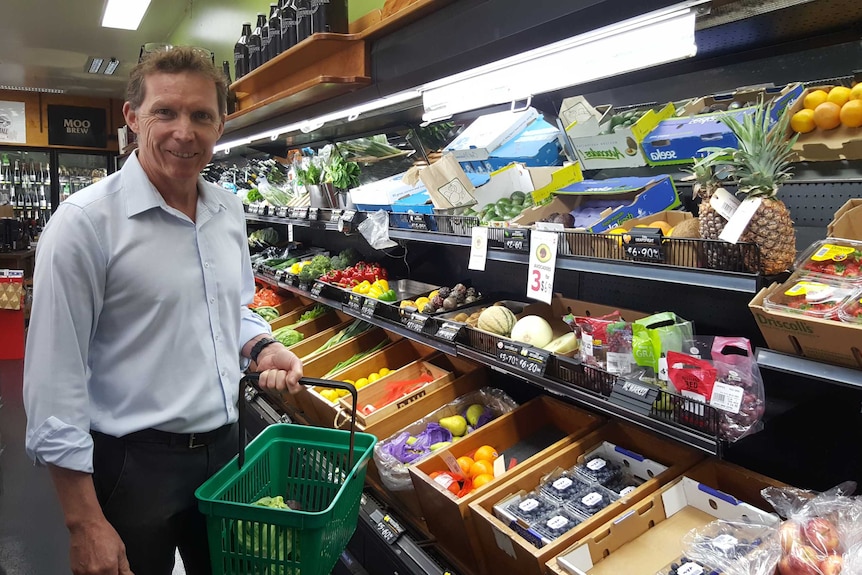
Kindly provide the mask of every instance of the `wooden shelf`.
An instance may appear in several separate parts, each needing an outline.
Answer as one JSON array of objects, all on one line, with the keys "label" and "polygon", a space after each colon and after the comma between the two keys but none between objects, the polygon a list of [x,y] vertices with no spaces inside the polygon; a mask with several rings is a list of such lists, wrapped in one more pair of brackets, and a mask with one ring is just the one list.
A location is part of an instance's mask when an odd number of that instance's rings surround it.
[{"label": "wooden shelf", "polygon": [[433,12],[452,2],[454,0],[387,0],[382,10],[376,10],[362,19],[367,25],[358,34],[362,39],[372,40],[388,34]]}]

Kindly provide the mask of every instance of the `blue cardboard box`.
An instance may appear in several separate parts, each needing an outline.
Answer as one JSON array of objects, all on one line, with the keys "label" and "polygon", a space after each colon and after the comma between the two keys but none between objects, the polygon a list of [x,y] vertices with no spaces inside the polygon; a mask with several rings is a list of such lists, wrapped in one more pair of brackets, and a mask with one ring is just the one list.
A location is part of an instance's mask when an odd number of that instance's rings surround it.
[{"label": "blue cardboard box", "polygon": [[368,211],[376,211],[381,209],[389,211],[391,206],[400,200],[427,190],[421,182],[410,185],[402,180],[406,172],[357,187],[350,190],[351,199],[359,210]]},{"label": "blue cardboard box", "polygon": [[430,195],[424,188],[422,191],[400,199],[395,202],[390,206],[393,213],[402,213],[429,214],[433,214],[433,204],[431,200]]},{"label": "blue cardboard box", "polygon": [[562,165],[563,160],[562,147],[560,140],[561,134],[557,127],[548,123],[541,118],[537,118],[514,137],[490,152],[488,158],[480,161],[460,161],[462,167],[466,173],[488,173],[502,168],[514,162],[521,163],[529,167],[541,167]]}]

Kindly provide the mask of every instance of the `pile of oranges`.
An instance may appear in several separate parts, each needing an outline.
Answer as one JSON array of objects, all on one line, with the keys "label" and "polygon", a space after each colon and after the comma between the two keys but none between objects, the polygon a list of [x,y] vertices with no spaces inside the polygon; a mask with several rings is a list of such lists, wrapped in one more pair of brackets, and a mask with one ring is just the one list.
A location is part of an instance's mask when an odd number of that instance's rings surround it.
[{"label": "pile of oranges", "polygon": [[855,85],[852,89],[844,86],[836,86],[828,91],[820,89],[809,92],[804,98],[803,102],[804,108],[793,115],[790,122],[791,128],[798,133],[808,133],[817,128],[824,130],[834,129],[842,125],[851,128],[862,127],[862,82]]},{"label": "pile of oranges", "polygon": [[458,497],[461,497],[486,484],[494,479],[494,461],[499,457],[495,448],[489,445],[483,445],[470,455],[466,455],[456,458],[461,473],[455,473],[451,471],[436,471],[429,474],[430,478]]}]

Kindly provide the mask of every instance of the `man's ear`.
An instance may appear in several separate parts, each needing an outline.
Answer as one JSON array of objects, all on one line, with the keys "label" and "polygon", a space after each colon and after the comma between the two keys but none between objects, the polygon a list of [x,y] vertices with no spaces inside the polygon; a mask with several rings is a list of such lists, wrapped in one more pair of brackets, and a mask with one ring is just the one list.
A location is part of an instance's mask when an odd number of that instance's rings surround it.
[{"label": "man's ear", "polygon": [[218,129],[218,137],[220,138],[223,134],[226,121],[226,118],[227,114],[222,114],[220,119],[220,123]]},{"label": "man's ear", "polygon": [[138,134],[138,117],[135,110],[134,110],[131,105],[128,101],[123,104],[123,114],[126,124],[131,128],[134,133]]}]

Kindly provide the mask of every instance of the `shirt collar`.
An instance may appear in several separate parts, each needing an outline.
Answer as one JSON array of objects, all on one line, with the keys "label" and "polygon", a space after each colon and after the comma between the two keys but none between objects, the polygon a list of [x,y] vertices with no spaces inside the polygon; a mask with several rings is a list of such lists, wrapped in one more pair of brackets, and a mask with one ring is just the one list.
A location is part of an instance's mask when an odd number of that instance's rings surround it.
[{"label": "shirt collar", "polygon": [[[137,152],[132,152],[121,169],[124,197],[125,195],[127,217],[132,217],[148,210],[159,207],[167,209],[167,204],[154,185],[150,182],[137,157]],[[198,204],[203,206],[212,214],[216,214],[220,209],[226,209],[226,205],[219,196],[200,175],[197,182],[198,193]]]}]

